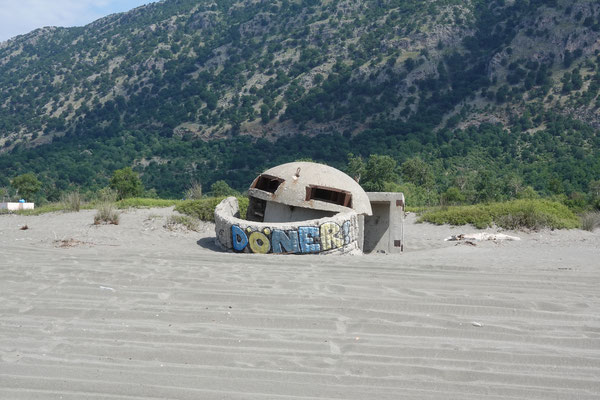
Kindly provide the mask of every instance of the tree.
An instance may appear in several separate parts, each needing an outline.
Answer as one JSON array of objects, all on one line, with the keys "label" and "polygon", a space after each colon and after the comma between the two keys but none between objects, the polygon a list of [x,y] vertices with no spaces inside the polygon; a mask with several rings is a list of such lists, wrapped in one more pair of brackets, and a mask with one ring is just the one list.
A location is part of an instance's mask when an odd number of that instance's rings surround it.
[{"label": "tree", "polygon": [[414,158],[406,161],[401,165],[400,169],[403,179],[416,185],[431,188],[434,183],[434,176],[432,167],[419,158]]},{"label": "tree", "polygon": [[41,183],[33,173],[27,173],[16,177],[12,180],[11,184],[17,191],[19,195],[23,198],[28,199],[36,193],[41,189]]},{"label": "tree", "polygon": [[109,185],[112,189],[116,190],[118,194],[118,199],[141,196],[143,194],[144,190],[142,183],[137,173],[133,171],[131,167],[128,167],[114,171],[114,172]]},{"label": "tree", "polygon": [[365,171],[365,163],[360,155],[356,156],[352,153],[348,153],[347,157],[348,159],[348,164],[346,169],[348,173],[355,181],[360,183],[360,178],[364,175]]},{"label": "tree", "polygon": [[396,169],[396,162],[391,156],[371,154],[367,162],[364,171],[364,177],[363,186],[366,190],[375,191],[382,191],[386,182],[393,182],[397,180]]},{"label": "tree", "polygon": [[211,186],[211,192],[212,196],[218,197],[227,196],[235,196],[239,194],[236,190],[232,188],[223,180],[221,180],[214,182]]}]

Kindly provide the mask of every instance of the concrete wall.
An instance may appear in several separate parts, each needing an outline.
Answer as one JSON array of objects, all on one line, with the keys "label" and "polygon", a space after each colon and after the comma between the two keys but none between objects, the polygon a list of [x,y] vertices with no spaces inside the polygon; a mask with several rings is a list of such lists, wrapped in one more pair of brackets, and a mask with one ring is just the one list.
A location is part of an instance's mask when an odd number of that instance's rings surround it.
[{"label": "concrete wall", "polygon": [[13,211],[24,210],[33,210],[34,208],[34,203],[25,203],[13,202],[9,202],[7,203],[0,203],[0,209],[5,209]]},{"label": "concrete wall", "polygon": [[229,197],[221,202],[215,209],[215,219],[216,243],[228,251],[265,254],[361,254],[359,244],[361,240],[358,214],[353,211],[341,213],[328,217],[303,221],[274,223],[275,222],[257,222],[240,219],[238,203],[236,197]]},{"label": "concrete wall", "polygon": [[327,211],[290,206],[272,201],[267,201],[264,217],[264,222],[294,222],[331,217],[337,213],[332,211]]},{"label": "concrete wall", "polygon": [[403,223],[405,202],[403,193],[387,192],[367,192],[370,201],[373,215],[364,217],[364,243],[362,248],[365,253],[377,252],[382,253],[399,253],[403,251],[404,241]]}]

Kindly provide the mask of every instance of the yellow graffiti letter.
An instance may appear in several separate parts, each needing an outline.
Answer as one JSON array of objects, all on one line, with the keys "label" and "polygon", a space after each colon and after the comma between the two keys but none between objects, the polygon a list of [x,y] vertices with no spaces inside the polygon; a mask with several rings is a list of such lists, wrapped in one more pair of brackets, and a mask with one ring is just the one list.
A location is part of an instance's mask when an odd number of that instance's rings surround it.
[{"label": "yellow graffiti letter", "polygon": [[320,228],[320,233],[322,250],[324,251],[336,248],[342,247],[344,243],[341,233],[341,229],[339,225],[332,222],[322,224]]},{"label": "yellow graffiti letter", "polygon": [[253,232],[249,237],[249,245],[253,253],[266,254],[270,251],[270,242],[266,235],[261,232]]}]

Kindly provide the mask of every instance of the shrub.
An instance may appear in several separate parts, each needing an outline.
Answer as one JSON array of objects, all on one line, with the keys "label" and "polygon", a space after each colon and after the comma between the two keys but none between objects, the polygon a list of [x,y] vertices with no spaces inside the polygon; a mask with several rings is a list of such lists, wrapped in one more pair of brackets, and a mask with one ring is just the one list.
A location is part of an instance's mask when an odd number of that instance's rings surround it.
[{"label": "shrub", "polygon": [[118,225],[119,223],[120,214],[116,209],[114,203],[103,202],[98,205],[97,212],[94,218],[94,225],[105,224],[111,224]]},{"label": "shrub", "polygon": [[215,197],[220,197],[235,196],[239,195],[239,192],[232,188],[224,180],[220,180],[215,182],[211,185],[211,195]]},{"label": "shrub", "polygon": [[600,211],[590,211],[581,215],[581,225],[582,229],[591,232],[600,227]]},{"label": "shrub", "polygon": [[75,191],[67,194],[63,194],[61,197],[61,202],[64,209],[68,211],[72,211],[79,212],[81,208],[81,197],[79,192]]},{"label": "shrub", "polygon": [[165,225],[164,223],[164,228],[172,231],[178,227],[178,226],[182,226],[187,229],[193,231],[198,231],[198,221],[190,216],[182,215],[172,215],[167,218]]},{"label": "shrub", "polygon": [[[181,202],[180,204],[176,206],[175,210],[181,213],[186,214],[204,221],[214,221],[214,213],[215,207],[226,197],[208,197],[198,200],[190,200]],[[241,218],[245,218],[249,201],[247,197],[237,197],[239,205]]]},{"label": "shrub", "polygon": [[522,199],[513,201],[465,206],[458,206],[435,209],[424,213],[418,221],[439,224],[464,225],[471,224],[480,229],[488,227],[494,224],[507,229],[540,229],[545,227],[555,229],[570,229],[579,227],[580,222],[576,215],[563,204],[554,201],[534,199]]},{"label": "shrub", "polygon": [[133,171],[131,167],[128,167],[114,171],[113,175],[110,181],[110,187],[117,191],[119,200],[130,197],[138,197],[143,194],[144,190],[142,183],[137,173]]},{"label": "shrub", "polygon": [[443,205],[455,205],[466,202],[466,197],[460,189],[456,187],[449,187],[440,197],[440,203]]}]

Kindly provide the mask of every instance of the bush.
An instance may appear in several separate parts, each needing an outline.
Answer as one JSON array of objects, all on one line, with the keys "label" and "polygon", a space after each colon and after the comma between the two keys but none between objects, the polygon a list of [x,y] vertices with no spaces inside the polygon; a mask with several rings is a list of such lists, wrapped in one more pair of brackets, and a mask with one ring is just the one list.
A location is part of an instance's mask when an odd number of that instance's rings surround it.
[{"label": "bush", "polygon": [[[214,221],[214,212],[215,208],[225,197],[209,197],[198,200],[190,200],[181,202],[180,204],[176,206],[175,210],[181,213],[186,214],[204,221]],[[247,197],[237,197],[239,205],[241,218],[245,218],[249,201]]]},{"label": "bush", "polygon": [[116,209],[114,203],[103,202],[98,205],[97,212],[94,218],[94,225],[105,224],[111,224],[118,225],[119,223],[120,214]]},{"label": "bush", "polygon": [[445,192],[441,194],[440,199],[440,203],[443,205],[457,205],[466,201],[466,197],[463,192],[461,192],[459,188],[455,187],[449,187]]},{"label": "bush", "polygon": [[471,224],[480,229],[488,227],[494,224],[507,229],[540,229],[545,227],[553,229],[570,229],[580,227],[580,222],[576,215],[563,204],[554,201],[534,199],[523,199],[514,201],[465,206],[458,206],[435,209],[424,213],[418,221],[430,222],[436,224],[443,224],[460,225]]},{"label": "bush", "polygon": [[110,187],[118,192],[118,199],[122,199],[132,197],[138,197],[143,194],[144,190],[142,183],[137,173],[133,171],[131,167],[127,167],[115,171],[110,181]]},{"label": "bush", "polygon": [[591,232],[600,227],[600,211],[591,211],[585,213],[581,215],[581,225],[582,229]]},{"label": "bush", "polygon": [[79,212],[81,208],[81,197],[79,192],[75,191],[67,194],[63,194],[61,197],[61,203],[64,209],[68,211],[72,211]]},{"label": "bush", "polygon": [[211,185],[211,196],[217,197],[238,196],[239,192],[232,188],[223,180],[219,180]]}]

